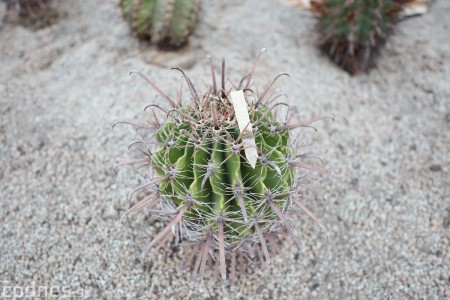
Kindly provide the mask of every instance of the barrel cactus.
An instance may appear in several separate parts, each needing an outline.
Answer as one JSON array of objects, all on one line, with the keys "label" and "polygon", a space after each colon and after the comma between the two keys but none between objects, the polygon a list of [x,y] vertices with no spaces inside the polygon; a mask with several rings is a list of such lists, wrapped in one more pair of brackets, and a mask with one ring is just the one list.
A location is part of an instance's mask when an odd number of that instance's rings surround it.
[{"label": "barrel cactus", "polygon": [[313,0],[312,3],[313,10],[318,14],[319,18],[318,28],[321,35],[321,47],[324,52],[332,58],[332,60],[352,75],[358,73],[368,71],[374,64],[374,58],[378,55],[379,49],[384,43],[390,34],[397,19],[397,14],[401,9],[403,4],[412,0]]},{"label": "barrel cactus", "polygon": [[[271,262],[270,252],[279,252],[278,242],[287,234],[300,245],[301,241],[292,221],[296,211],[301,211],[325,229],[301,200],[301,193],[307,189],[313,171],[330,174],[328,170],[307,162],[316,155],[300,153],[308,148],[291,134],[298,128],[309,127],[315,122],[332,116],[317,117],[303,122],[291,124],[277,118],[275,110],[285,103],[273,103],[281,94],[270,90],[276,79],[285,74],[280,74],[258,95],[254,94],[250,86],[255,68],[236,85],[231,88],[225,86],[225,61],[222,62],[221,84],[217,83],[213,64],[210,59],[212,82],[205,94],[200,92],[180,68],[189,89],[190,104],[183,105],[181,93],[176,101],[161,91],[152,81],[140,72],[134,72],[146,80],[171,107],[167,110],[156,104],[148,105],[151,109],[162,111],[167,119],[162,125],[154,113],[155,119],[147,124],[120,122],[143,128],[150,140],[140,140],[131,144],[141,146],[140,151],[145,154],[143,158],[119,161],[118,165],[129,164],[139,164],[146,169],[146,180],[129,194],[130,201],[140,191],[145,191],[146,196],[124,214],[123,219],[133,212],[147,208],[155,216],[166,222],[166,227],[158,233],[142,252],[144,257],[156,251],[175,235],[177,244],[187,245],[191,255],[186,255],[186,263],[193,265],[193,275],[203,275],[208,265],[221,273],[222,278],[226,279],[228,265],[231,278],[235,279],[236,259],[240,262],[258,255],[261,262]],[[240,128],[238,113],[232,101],[234,90],[242,90],[245,95],[244,106],[248,111],[249,123]],[[251,148],[258,154],[253,163],[246,151]]]},{"label": "barrel cactus", "polygon": [[200,0],[142,0],[138,1],[132,0],[121,0],[120,5],[124,18],[129,21],[133,29],[139,37],[150,40],[150,41],[160,47],[164,47],[175,48],[180,47],[186,44],[188,37],[191,33],[196,23],[200,5]]}]

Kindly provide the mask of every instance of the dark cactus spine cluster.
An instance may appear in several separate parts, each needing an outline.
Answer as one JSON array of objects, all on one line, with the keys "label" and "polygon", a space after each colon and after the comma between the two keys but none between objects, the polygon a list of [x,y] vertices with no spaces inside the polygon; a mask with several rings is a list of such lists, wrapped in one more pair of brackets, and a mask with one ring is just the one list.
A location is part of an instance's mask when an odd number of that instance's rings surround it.
[{"label": "dark cactus spine cluster", "polygon": [[[294,137],[293,133],[306,127],[311,127],[314,122],[333,117],[329,116],[318,117],[292,124],[288,123],[292,116],[287,104],[276,102],[282,94],[272,90],[273,84],[282,74],[269,83],[261,93],[254,93],[252,83],[256,62],[250,74],[244,76],[238,84],[226,88],[225,61],[222,62],[221,81],[217,82],[214,66],[210,59],[212,81],[206,92],[200,92],[182,70],[177,68],[187,81],[190,103],[183,103],[183,96],[180,92],[177,98],[173,99],[160,90],[152,81],[140,72],[132,72],[143,78],[168,103],[169,109],[155,103],[146,107],[153,110],[154,121],[145,124],[119,122],[133,125],[145,131],[146,139],[133,142],[145,156],[138,159],[122,161],[117,165],[136,164],[146,169],[146,180],[129,194],[129,200],[134,199],[137,194],[144,191],[145,197],[127,211],[123,217],[145,208],[155,216],[166,222],[166,227],[158,233],[143,251],[143,257],[156,251],[174,237],[177,244],[187,245],[186,264],[193,265],[193,275],[203,275],[207,267],[220,271],[223,280],[227,277],[227,269],[235,279],[236,260],[243,269],[243,260],[258,257],[261,263],[271,263],[270,252],[279,252],[278,242],[287,235],[301,246],[301,239],[293,223],[295,216],[300,213],[318,223],[322,229],[327,231],[302,201],[302,195],[310,187],[309,183],[315,178],[314,172],[331,174],[326,170],[307,161],[319,158],[309,153],[308,146]],[[244,130],[240,130],[230,94],[234,90],[243,91],[250,121]],[[257,154],[256,165],[252,166],[245,151],[253,146]],[[285,118],[280,119],[276,111],[281,107],[286,107]],[[254,143],[248,140],[249,126],[253,135]],[[165,121],[160,121],[156,112],[161,112]]]},{"label": "dark cactus spine cluster", "polygon": [[160,47],[176,48],[185,45],[196,23],[200,5],[200,0],[121,0],[120,5],[124,18],[129,21],[133,29],[139,37],[150,40],[154,44]]},{"label": "dark cactus spine cluster", "polygon": [[322,49],[333,61],[351,74],[354,74],[368,71],[374,64],[374,60],[378,53],[380,48],[391,33],[397,20],[397,14],[401,9],[401,5],[411,0],[324,0],[322,1],[316,0],[312,2],[314,11],[318,14],[319,19],[318,28],[321,35],[321,39],[320,44]]}]

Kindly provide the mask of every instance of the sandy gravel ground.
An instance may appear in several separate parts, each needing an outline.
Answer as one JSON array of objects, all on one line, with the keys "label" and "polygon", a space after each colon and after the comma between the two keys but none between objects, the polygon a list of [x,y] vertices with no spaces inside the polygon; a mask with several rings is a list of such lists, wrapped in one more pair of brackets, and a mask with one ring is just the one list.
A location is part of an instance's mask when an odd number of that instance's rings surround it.
[{"label": "sandy gravel ground", "polygon": [[[161,53],[135,39],[121,17],[115,1],[66,1],[59,6],[60,17],[53,25],[37,30],[0,22],[0,278],[5,296],[32,287],[54,288],[54,295],[99,299],[143,298],[162,299],[440,299],[450,298],[450,46],[449,1],[437,0],[428,15],[403,21],[382,53],[377,67],[370,74],[352,78],[328,61],[315,47],[314,19],[307,13],[281,4],[274,0],[222,1],[204,1],[199,23],[188,48],[178,53]],[[304,253],[293,247],[287,250],[287,264],[278,256],[270,266],[251,269],[249,275],[235,284],[210,280],[193,282],[188,275],[176,271],[184,251],[169,248],[148,261],[140,261],[140,250],[162,225],[142,213],[123,225],[118,220],[128,206],[126,195],[138,182],[138,175],[131,169],[111,170],[117,158],[127,156],[126,147],[137,135],[134,129],[126,127],[110,128],[115,120],[143,120],[149,116],[142,109],[157,96],[143,81],[128,76],[129,70],[138,69],[147,74],[172,96],[181,83],[180,75],[168,69],[172,66],[182,66],[199,85],[209,80],[206,55],[211,54],[217,63],[225,55],[230,79],[234,81],[249,71],[256,53],[262,46],[269,49],[257,70],[256,85],[261,87],[280,72],[288,72],[292,77],[280,80],[276,85],[289,94],[288,103],[296,105],[301,117],[332,113],[337,120],[320,124],[318,133],[307,131],[310,138],[326,145],[325,166],[337,172],[338,178],[324,177],[316,186],[327,196],[323,199],[308,199],[308,205],[330,229],[330,239],[324,238],[316,227],[303,223],[297,224],[306,245]]]}]

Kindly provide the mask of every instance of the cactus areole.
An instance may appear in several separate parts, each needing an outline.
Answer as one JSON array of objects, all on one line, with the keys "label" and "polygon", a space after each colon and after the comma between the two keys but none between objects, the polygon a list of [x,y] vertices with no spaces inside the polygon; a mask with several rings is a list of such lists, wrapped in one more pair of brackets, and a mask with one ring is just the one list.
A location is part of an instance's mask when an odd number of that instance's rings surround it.
[{"label": "cactus areole", "polygon": [[[175,235],[178,244],[188,245],[192,254],[188,260],[195,260],[193,273],[203,275],[207,266],[216,266],[224,279],[227,273],[227,262],[231,262],[230,269],[233,275],[237,259],[259,256],[262,262],[270,262],[269,252],[279,249],[277,243],[285,232],[300,244],[300,238],[292,223],[293,212],[300,210],[325,229],[301,201],[300,191],[305,190],[312,171],[329,174],[327,170],[305,162],[311,155],[297,153],[306,147],[292,137],[291,131],[301,127],[310,127],[311,123],[331,116],[320,117],[294,124],[276,118],[275,110],[285,103],[273,103],[282,94],[273,92],[271,88],[276,79],[285,74],[280,74],[258,95],[252,91],[251,84],[256,63],[251,73],[243,77],[241,81],[230,89],[225,86],[225,62],[222,63],[221,85],[217,83],[213,65],[210,59],[212,83],[206,93],[200,93],[183,71],[177,68],[185,77],[189,90],[191,103],[183,106],[181,93],[176,101],[166,95],[149,79],[139,72],[134,72],[146,80],[171,107],[167,110],[156,104],[147,106],[154,110],[154,120],[148,124],[125,123],[141,127],[154,137],[150,140],[137,142],[143,147],[144,158],[118,163],[123,164],[135,163],[143,165],[148,170],[146,181],[130,193],[130,198],[143,189],[147,195],[125,213],[124,218],[132,212],[146,208],[156,216],[166,221],[166,227],[157,234],[144,250],[144,256],[154,252]],[[253,136],[258,155],[255,167],[251,166],[245,154],[245,147],[250,147],[243,137],[246,130],[240,132],[230,97],[231,90],[244,90]],[[156,116],[156,110],[168,117],[162,125]]]}]

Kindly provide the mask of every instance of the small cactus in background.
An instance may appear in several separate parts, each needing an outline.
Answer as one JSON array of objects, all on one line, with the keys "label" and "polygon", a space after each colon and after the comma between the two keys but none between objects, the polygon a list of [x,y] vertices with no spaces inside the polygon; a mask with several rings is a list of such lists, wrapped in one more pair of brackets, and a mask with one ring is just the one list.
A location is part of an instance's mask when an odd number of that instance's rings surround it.
[{"label": "small cactus in background", "polygon": [[[217,83],[213,64],[210,59],[212,82],[206,93],[200,93],[183,71],[177,68],[185,78],[190,92],[190,103],[183,105],[181,92],[175,100],[166,95],[149,79],[139,72],[134,72],[146,80],[171,107],[166,109],[155,103],[146,107],[153,109],[154,120],[146,124],[119,122],[133,125],[146,131],[147,139],[131,143],[141,146],[140,150],[145,156],[139,159],[120,161],[117,166],[127,164],[138,164],[146,169],[146,180],[129,194],[130,201],[139,190],[148,194],[124,214],[123,219],[131,213],[147,208],[155,216],[166,222],[166,227],[158,233],[143,251],[143,257],[156,251],[175,235],[178,244],[187,245],[190,252],[186,257],[186,263],[191,264],[195,258],[193,275],[203,275],[207,266],[211,267],[220,272],[223,279],[227,277],[227,261],[234,281],[237,258],[242,272],[244,258],[250,259],[258,255],[261,262],[271,262],[270,252],[279,252],[278,242],[287,234],[300,245],[300,238],[292,222],[295,212],[300,211],[326,229],[302,202],[301,196],[314,176],[309,172],[331,173],[327,170],[306,162],[317,157],[307,153],[298,153],[307,150],[308,146],[292,136],[297,128],[309,127],[315,122],[332,116],[319,117],[293,124],[288,124],[290,111],[287,107],[286,119],[279,119],[274,109],[287,104],[275,102],[282,94],[271,90],[273,84],[282,74],[269,83],[260,95],[254,94],[250,86],[255,68],[232,88],[226,88],[225,61],[222,62],[221,83]],[[248,108],[250,121],[241,133],[230,95],[232,90],[243,90],[246,98],[243,105]],[[245,150],[253,145],[257,157],[256,165],[252,167]],[[247,142],[248,126],[252,128],[254,143]],[[167,120],[161,125],[155,111],[161,111]]]},{"label": "small cactus in background", "polygon": [[138,1],[130,0],[121,0],[120,5],[124,18],[129,22],[139,37],[146,39],[150,39],[152,43],[164,48],[177,48],[186,44],[188,37],[191,33],[196,23],[200,5],[200,0],[142,0]]},{"label": "small cactus in background", "polygon": [[7,15],[9,20],[21,22],[25,25],[38,25],[38,27],[43,26],[49,23],[50,20],[56,16],[55,12],[52,8],[53,0],[2,0],[6,2],[7,10]]},{"label": "small cactus in background", "polygon": [[319,22],[318,26],[321,36],[321,49],[336,63],[351,74],[354,74],[367,71],[372,66],[379,49],[392,31],[394,25],[397,19],[397,13],[402,9],[402,5],[412,0],[311,0],[312,9],[319,15]]}]

